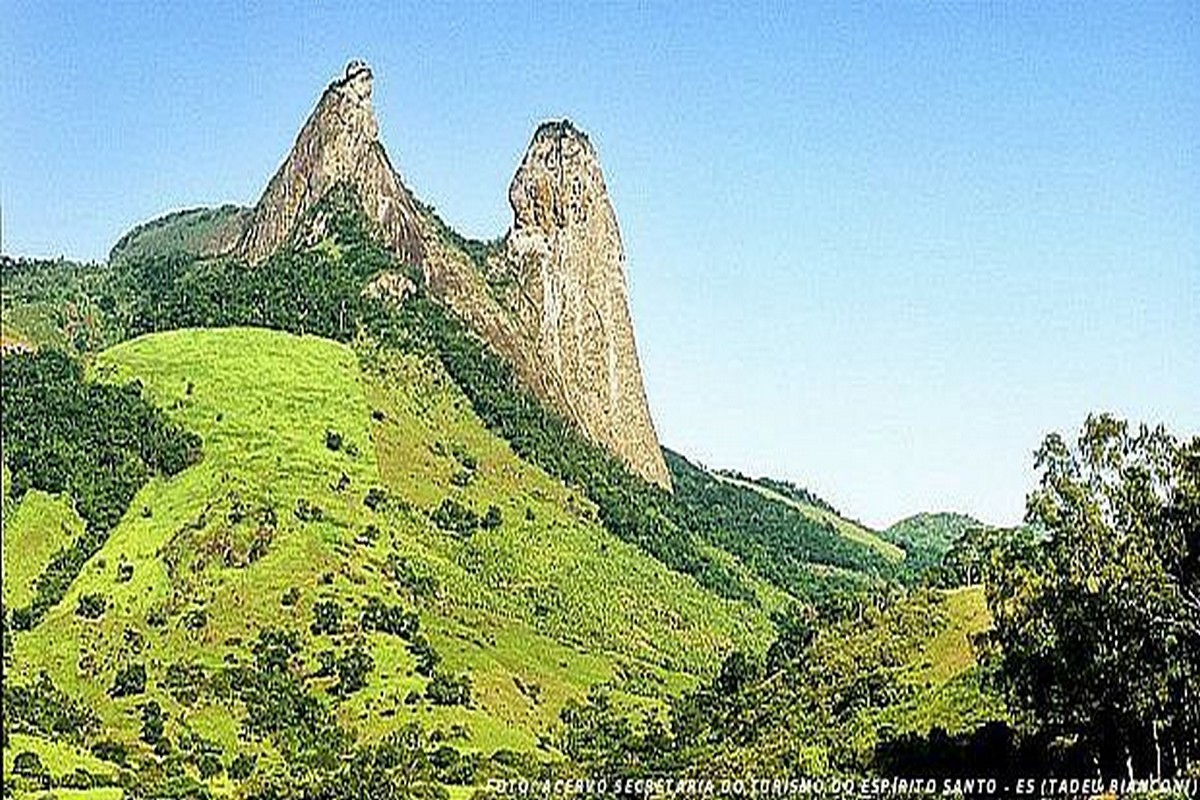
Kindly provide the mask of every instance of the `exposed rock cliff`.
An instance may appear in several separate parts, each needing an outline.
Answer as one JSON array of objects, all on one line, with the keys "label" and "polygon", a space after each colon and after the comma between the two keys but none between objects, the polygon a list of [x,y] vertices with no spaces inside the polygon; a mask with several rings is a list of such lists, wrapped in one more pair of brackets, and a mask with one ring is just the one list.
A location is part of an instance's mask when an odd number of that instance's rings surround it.
[{"label": "exposed rock cliff", "polygon": [[587,137],[569,122],[545,123],[538,129],[508,191],[515,219],[506,238],[505,256],[517,287],[509,303],[519,326],[532,341],[542,391],[550,403],[578,423],[591,438],[609,448],[642,475],[666,487],[671,482],[650,417],[629,314],[624,255],[620,234],[596,153]]},{"label": "exposed rock cliff", "polygon": [[[293,237],[310,237],[321,232],[297,229],[297,222],[337,183],[353,186],[387,245],[404,261],[421,266],[430,290],[448,304],[475,332],[512,363],[520,379],[546,403],[580,427],[588,437],[610,450],[646,479],[669,489],[671,481],[649,415],[628,311],[623,246],[596,155],[586,136],[565,121],[540,126],[508,191],[515,218],[502,250],[491,255],[485,273],[431,214],[417,203],[389,162],[381,143],[371,103],[372,73],[364,63],[352,61],[343,77],[329,86],[300,133],[291,152],[268,185],[238,243],[238,254],[255,264]],[[386,280],[372,285],[373,292],[391,292]],[[508,288],[496,289],[496,276]]]},{"label": "exposed rock cliff", "polygon": [[373,74],[365,63],[354,60],[347,67],[344,75],[328,87],[300,132],[289,155],[269,183],[238,243],[237,253],[253,264],[266,258],[293,235],[298,220],[340,181],[355,187],[368,215],[377,225],[388,246],[406,262],[421,263],[422,251],[418,212],[412,196],[393,169],[378,138],[378,128],[372,105]]}]

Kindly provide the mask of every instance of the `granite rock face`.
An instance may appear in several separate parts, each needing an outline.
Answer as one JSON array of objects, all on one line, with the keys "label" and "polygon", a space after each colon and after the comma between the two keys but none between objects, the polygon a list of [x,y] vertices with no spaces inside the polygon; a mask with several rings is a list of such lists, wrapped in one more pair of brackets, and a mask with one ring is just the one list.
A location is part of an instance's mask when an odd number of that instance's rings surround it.
[{"label": "granite rock face", "polygon": [[329,191],[340,183],[355,187],[369,217],[375,222],[387,245],[407,263],[421,263],[422,245],[417,207],[412,196],[391,165],[380,141],[372,103],[373,74],[366,64],[356,60],[347,66],[344,76],[330,84],[300,132],[293,147],[255,207],[236,247],[237,254],[253,264],[264,260],[291,238],[300,219]]},{"label": "granite rock face", "polygon": [[616,216],[611,205],[597,154],[585,134],[566,121],[542,124],[538,129],[508,190],[514,217],[504,253],[516,287],[509,304],[518,324],[532,343],[541,393],[549,403],[578,424],[590,438],[608,448],[644,477],[669,489],[670,479],[652,423],[645,394],[628,305],[624,253]]},{"label": "granite rock face", "polygon": [[[390,163],[378,137],[378,127],[371,104],[372,73],[364,63],[352,61],[343,77],[329,86],[252,213],[237,246],[238,255],[255,264],[285,243],[319,236],[321,231],[301,230],[298,223],[325,194],[340,184],[353,186],[386,245],[404,262],[420,266],[430,291],[453,310],[480,337],[512,364],[521,383],[647,480],[669,489],[670,479],[649,414],[628,310],[623,247],[596,153],[585,135],[565,121],[540,126],[508,190],[515,219],[502,247],[492,252],[484,269],[447,235],[439,222],[416,201]],[[413,289],[383,275],[366,291],[400,301]]]}]

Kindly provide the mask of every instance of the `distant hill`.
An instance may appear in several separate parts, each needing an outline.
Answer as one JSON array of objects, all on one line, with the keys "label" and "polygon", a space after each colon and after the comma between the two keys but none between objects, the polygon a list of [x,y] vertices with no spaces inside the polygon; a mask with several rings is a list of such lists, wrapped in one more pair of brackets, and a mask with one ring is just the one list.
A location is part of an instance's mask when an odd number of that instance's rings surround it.
[{"label": "distant hill", "polygon": [[231,204],[213,208],[195,208],[168,214],[137,226],[121,237],[110,252],[109,261],[115,263],[134,260],[143,257],[177,254],[193,256],[212,256],[226,253],[234,247],[249,215],[249,210]]},{"label": "distant hill", "polygon": [[922,513],[903,519],[879,534],[886,540],[906,551],[906,570],[916,577],[940,563],[943,557],[962,536],[971,530],[990,527],[974,518],[960,513]]}]

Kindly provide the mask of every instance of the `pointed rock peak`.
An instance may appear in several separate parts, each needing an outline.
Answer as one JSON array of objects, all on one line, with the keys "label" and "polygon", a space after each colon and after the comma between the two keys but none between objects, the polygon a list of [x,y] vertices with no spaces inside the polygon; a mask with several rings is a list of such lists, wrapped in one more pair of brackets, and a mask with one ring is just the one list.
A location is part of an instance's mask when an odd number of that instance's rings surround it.
[{"label": "pointed rock peak", "polygon": [[[404,260],[419,265],[423,257],[418,211],[414,199],[394,170],[378,138],[378,126],[372,105],[373,73],[364,61],[352,60],[341,77],[331,82],[297,137],[293,148],[266,188],[239,243],[237,252],[253,264],[266,258],[295,236],[298,222],[332,189],[340,184],[355,190],[365,213],[376,226],[391,249]],[[320,238],[321,230],[300,232],[306,238]]]},{"label": "pointed rock peak", "polygon": [[648,480],[670,489],[670,478],[654,430],[645,395],[629,311],[625,275],[625,258],[616,216],[609,199],[598,157],[587,136],[567,120],[543,123],[536,131],[508,191],[515,220],[506,240],[506,258],[514,267],[520,289],[512,307],[535,346],[541,392],[555,407]]},{"label": "pointed rock peak", "polygon": [[342,87],[351,87],[353,91],[369,101],[372,87],[373,74],[370,67],[365,61],[358,59],[352,59],[346,66],[343,78],[334,82],[333,86]]}]

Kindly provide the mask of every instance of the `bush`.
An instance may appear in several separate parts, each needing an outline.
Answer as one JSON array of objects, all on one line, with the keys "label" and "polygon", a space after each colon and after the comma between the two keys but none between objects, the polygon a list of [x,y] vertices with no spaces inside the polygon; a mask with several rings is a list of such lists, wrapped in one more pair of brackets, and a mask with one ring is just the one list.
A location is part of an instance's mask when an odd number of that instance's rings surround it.
[{"label": "bush", "polygon": [[319,506],[310,502],[305,498],[299,498],[293,513],[297,520],[302,522],[319,521],[323,518],[323,509]]},{"label": "bush", "polygon": [[142,694],[145,690],[146,680],[146,671],[144,665],[136,663],[119,670],[116,674],[113,684],[108,693],[114,698],[118,698]]},{"label": "bush", "polygon": [[324,436],[325,446],[332,451],[338,451],[342,448],[343,442],[343,437],[339,432],[327,429]]},{"label": "bush", "polygon": [[15,756],[13,762],[13,773],[28,778],[37,778],[47,774],[46,769],[38,755],[31,751],[22,751]]},{"label": "bush", "polygon": [[483,529],[488,530],[493,530],[498,528],[502,525],[503,519],[501,510],[496,505],[489,505],[485,514],[480,524]]},{"label": "bush", "polygon": [[368,490],[364,498],[364,505],[372,511],[376,511],[386,504],[387,495],[384,489],[372,486]]},{"label": "bush", "polygon": [[469,538],[479,526],[479,517],[474,511],[451,498],[445,498],[431,516],[431,520],[438,528],[457,535],[462,538]]},{"label": "bush", "polygon": [[151,745],[156,745],[163,737],[165,722],[161,707],[157,701],[152,700],[140,706],[142,716],[141,739]]},{"label": "bush", "polygon": [[197,769],[202,780],[208,780],[218,775],[224,771],[224,767],[219,757],[215,754],[208,752],[204,752],[197,760]]},{"label": "bush", "polygon": [[367,683],[367,677],[374,667],[374,661],[370,654],[357,644],[338,659],[336,667],[338,678],[336,693],[342,696],[346,696],[365,687]]},{"label": "bush", "polygon": [[96,593],[80,595],[75,612],[77,616],[87,619],[98,619],[105,613],[107,606],[107,601],[103,595]]},{"label": "bush", "polygon": [[226,771],[230,779],[240,782],[246,780],[254,773],[256,766],[256,757],[245,753],[241,753],[235,757],[228,767]]},{"label": "bush", "polygon": [[102,760],[121,765],[123,765],[128,761],[129,751],[127,746],[119,742],[107,739],[98,741],[92,744],[90,749],[93,755]]},{"label": "bush", "polygon": [[471,690],[471,682],[468,675],[463,675],[455,677],[442,672],[436,672],[433,676],[425,691],[425,696],[432,704],[440,706],[470,706]]},{"label": "bush", "polygon": [[323,600],[313,605],[314,620],[310,628],[314,635],[328,634],[333,635],[341,632],[343,611],[339,603],[332,600]]},{"label": "bush", "polygon": [[431,677],[436,666],[440,661],[440,657],[424,635],[418,633],[413,638],[408,647],[409,652],[417,659],[415,668],[418,673],[426,677]]},{"label": "bush", "polygon": [[384,603],[379,597],[371,597],[362,613],[361,626],[364,631],[376,631],[400,637],[406,639],[410,639],[419,631],[419,619],[415,612],[407,611],[400,605],[391,605]]}]

